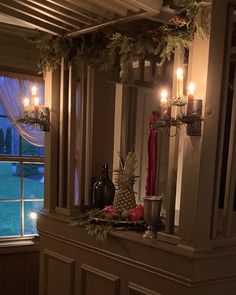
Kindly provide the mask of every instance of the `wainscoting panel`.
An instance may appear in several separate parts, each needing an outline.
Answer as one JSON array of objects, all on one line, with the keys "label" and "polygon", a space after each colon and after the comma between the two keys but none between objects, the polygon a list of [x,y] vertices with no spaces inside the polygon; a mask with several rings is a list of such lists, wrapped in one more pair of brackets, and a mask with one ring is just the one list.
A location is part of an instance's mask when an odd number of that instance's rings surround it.
[{"label": "wainscoting panel", "polygon": [[[10,247],[5,249],[10,253],[5,253],[3,247],[0,251],[0,269],[0,295],[38,295],[39,283],[39,251],[27,252],[27,249],[24,250],[24,246],[19,250],[20,247],[16,247],[12,249]],[[19,251],[19,253],[13,253],[15,249],[15,252]]]},{"label": "wainscoting panel", "polygon": [[55,294],[60,295],[74,295],[74,288],[75,266],[75,262],[74,260],[52,251],[45,249],[44,254],[44,294],[47,295]]},{"label": "wainscoting panel", "polygon": [[111,274],[85,264],[81,264],[81,295],[93,295],[97,294],[98,289],[98,285],[100,291],[103,290],[103,295],[119,295],[120,293],[120,280],[118,277]]},{"label": "wainscoting panel", "polygon": [[129,295],[161,295],[161,294],[145,288],[136,284],[132,283],[129,283]]}]

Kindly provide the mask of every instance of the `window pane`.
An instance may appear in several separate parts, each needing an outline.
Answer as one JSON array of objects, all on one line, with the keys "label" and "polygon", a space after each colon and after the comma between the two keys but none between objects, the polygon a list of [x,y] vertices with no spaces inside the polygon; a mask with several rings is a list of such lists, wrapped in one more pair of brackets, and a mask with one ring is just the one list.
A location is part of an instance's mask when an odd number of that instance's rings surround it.
[{"label": "window pane", "polygon": [[0,202],[0,236],[17,236],[21,234],[21,203],[16,201],[12,202]]},{"label": "window pane", "polygon": [[43,198],[44,196],[44,165],[42,164],[24,164],[24,169],[23,167],[24,173],[24,198],[27,199]]},{"label": "window pane", "polygon": [[4,117],[0,117],[0,154],[5,155],[19,155],[19,136],[16,130],[11,123],[8,118]]},{"label": "window pane", "polygon": [[23,156],[40,157],[44,157],[44,147],[38,147],[34,145],[31,144],[22,138],[21,141],[21,155]]},{"label": "window pane", "polygon": [[25,201],[24,204],[24,234],[27,235],[37,234],[37,212],[36,214],[31,210],[38,210],[42,209],[43,205],[43,201]]},{"label": "window pane", "polygon": [[7,162],[0,162],[0,200],[3,199],[17,199],[21,198],[21,187],[20,170],[21,165],[19,164]]}]

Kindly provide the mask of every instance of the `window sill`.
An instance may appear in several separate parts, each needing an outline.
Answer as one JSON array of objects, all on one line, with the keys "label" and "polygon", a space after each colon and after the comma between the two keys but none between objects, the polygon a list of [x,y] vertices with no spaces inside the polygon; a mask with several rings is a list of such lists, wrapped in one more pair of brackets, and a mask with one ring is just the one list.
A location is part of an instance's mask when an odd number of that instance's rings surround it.
[{"label": "window sill", "polygon": [[30,238],[12,239],[7,239],[1,240],[0,238],[0,255],[2,254],[21,253],[30,252],[34,252],[39,251],[39,237],[28,237]]}]

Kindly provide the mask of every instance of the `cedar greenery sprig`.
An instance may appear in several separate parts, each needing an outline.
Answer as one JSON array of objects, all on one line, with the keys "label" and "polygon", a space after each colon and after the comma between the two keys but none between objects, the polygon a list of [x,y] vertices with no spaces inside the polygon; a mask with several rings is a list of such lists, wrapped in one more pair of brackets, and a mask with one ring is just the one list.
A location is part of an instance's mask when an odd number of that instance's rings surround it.
[{"label": "cedar greenery sprig", "polygon": [[112,225],[108,223],[104,224],[99,224],[94,222],[94,219],[97,218],[101,217],[101,210],[97,209],[94,209],[89,211],[85,214],[78,217],[73,221],[71,225],[74,226],[79,226],[84,228],[87,234],[91,236],[97,238],[95,239],[101,242],[102,242],[106,240],[113,229]]},{"label": "cedar greenery sprig", "polygon": [[45,72],[50,70],[54,70],[60,65],[62,56],[69,63],[72,57],[76,57],[78,68],[82,73],[89,64],[99,71],[107,71],[114,72],[119,71],[120,77],[123,82],[132,79],[132,63],[140,59],[145,59],[154,60],[162,64],[167,60],[170,60],[171,56],[177,48],[189,48],[192,44],[196,32],[201,38],[207,38],[210,31],[210,15],[211,5],[208,1],[192,0],[172,0],[171,3],[176,10],[175,16],[171,18],[168,24],[159,26],[158,28],[141,32],[129,33],[119,32],[107,33],[101,32],[88,34],[72,39],[66,37],[41,34],[33,40],[40,52],[40,57],[38,65],[41,72]]}]

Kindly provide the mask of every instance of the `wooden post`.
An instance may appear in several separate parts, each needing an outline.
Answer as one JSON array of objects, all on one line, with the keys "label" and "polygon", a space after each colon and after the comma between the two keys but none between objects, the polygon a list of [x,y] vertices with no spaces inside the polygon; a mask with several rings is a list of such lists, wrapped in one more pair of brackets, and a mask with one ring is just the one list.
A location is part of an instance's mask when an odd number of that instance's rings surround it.
[{"label": "wooden post", "polygon": [[94,70],[89,66],[87,70],[87,90],[86,117],[86,128],[85,149],[85,180],[84,178],[85,184],[85,191],[84,189],[85,197],[85,205],[90,207],[91,203],[91,180],[92,158],[92,150],[93,128],[93,107],[94,85]]},{"label": "wooden post", "polygon": [[[181,247],[197,247],[196,227],[200,220],[196,217],[202,218],[200,213],[200,200],[203,201],[201,196],[199,194],[199,176],[201,172],[200,165],[202,141],[202,137],[193,137],[183,134],[182,137],[183,144],[182,145],[183,150],[182,155],[182,168],[181,191],[180,216],[179,231],[181,238]],[[203,105],[205,105],[207,76],[208,71],[209,41],[200,39],[196,37],[190,52],[188,79],[189,82],[193,82],[197,85],[196,92],[196,97],[203,99]],[[201,202],[201,205],[204,206],[204,202]]]},{"label": "wooden post", "polygon": [[45,103],[49,108],[51,112],[51,125],[50,131],[45,133],[45,179],[45,184],[44,182],[45,190],[45,195],[44,210],[49,212],[53,212],[55,208],[58,203],[58,168],[59,152],[58,148],[59,142],[59,112],[60,106],[59,102],[60,92],[60,72],[61,71],[57,70],[53,72],[47,72],[45,79]]},{"label": "wooden post", "polygon": [[[115,110],[114,129],[114,142],[113,161],[113,169],[115,168],[119,168],[119,155],[121,148],[121,136],[122,116],[122,110],[123,90],[123,85],[121,84],[116,84],[116,88],[115,105]],[[115,175],[113,175],[113,181],[114,183],[114,179]]]},{"label": "wooden post", "polygon": [[[180,141],[179,133],[174,137],[170,137],[169,150],[168,168],[167,185],[167,189],[166,194],[164,197],[164,206],[166,210],[166,223],[165,232],[168,234],[173,234],[174,232],[175,212],[176,196],[178,197],[176,194],[178,186],[178,182],[180,175],[177,176],[178,164],[179,143]],[[173,78],[173,82],[172,96],[175,96],[177,87],[175,78],[176,74],[177,68],[183,66],[183,51],[177,51],[174,62]],[[175,106],[172,109],[172,116],[176,116],[179,110]],[[175,132],[171,127],[170,133]]]},{"label": "wooden post", "polygon": [[74,204],[75,182],[75,133],[76,111],[76,76],[75,65],[72,60],[72,62],[69,67],[69,80],[68,103],[68,136],[67,159],[67,209],[71,210],[72,209],[74,208]]},{"label": "wooden post", "polygon": [[61,66],[61,74],[60,97],[60,125],[59,148],[59,207],[61,207],[62,208],[66,206],[67,178],[67,151],[68,129],[68,79],[69,73],[67,69],[65,68],[65,64],[64,59],[62,59]]}]

